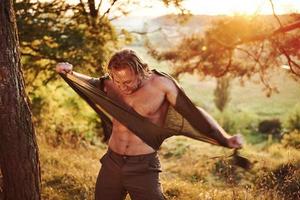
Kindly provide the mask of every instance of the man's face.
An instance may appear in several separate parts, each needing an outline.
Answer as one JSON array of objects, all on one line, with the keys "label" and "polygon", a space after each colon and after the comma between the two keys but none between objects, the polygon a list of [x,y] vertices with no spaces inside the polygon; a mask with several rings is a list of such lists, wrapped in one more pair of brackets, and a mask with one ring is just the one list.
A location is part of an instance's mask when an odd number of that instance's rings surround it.
[{"label": "man's face", "polygon": [[125,66],[117,69],[113,68],[111,69],[111,73],[112,79],[114,83],[120,90],[122,94],[129,95],[136,91],[137,90],[139,86],[140,80],[139,76],[129,67]]}]

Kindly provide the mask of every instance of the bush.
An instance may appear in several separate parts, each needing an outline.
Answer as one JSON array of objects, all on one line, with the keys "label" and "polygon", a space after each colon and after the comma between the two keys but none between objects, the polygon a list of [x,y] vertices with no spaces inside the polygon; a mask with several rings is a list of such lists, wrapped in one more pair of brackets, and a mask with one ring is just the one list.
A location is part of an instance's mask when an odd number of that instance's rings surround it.
[{"label": "bush", "polygon": [[226,109],[224,113],[218,113],[215,117],[218,122],[225,131],[232,135],[238,133],[240,133],[244,135],[255,133],[257,132],[258,116],[257,116],[253,113],[248,112],[244,112]]},{"label": "bush", "polygon": [[266,174],[259,179],[258,188],[263,191],[272,190],[282,197],[283,198],[287,200],[291,200],[300,199],[300,162],[296,162],[298,163],[291,163],[283,164],[278,167],[274,170],[266,172]]},{"label": "bush", "polygon": [[283,139],[282,137],[281,143],[286,147],[292,147],[298,149],[300,149],[300,132],[299,130],[295,130],[289,133],[284,134]]},{"label": "bush", "polygon": [[289,115],[288,120],[288,128],[291,130],[295,130],[295,129],[299,131],[300,131],[300,106],[296,106],[292,113]]},{"label": "bush", "polygon": [[259,123],[258,128],[259,132],[266,134],[270,134],[275,136],[279,136],[281,131],[281,123],[279,119],[273,119],[269,120],[264,120]]},{"label": "bush", "polygon": [[237,117],[236,116],[232,111],[228,110],[224,111],[226,112],[219,113],[216,117],[216,119],[222,128],[227,132],[231,134],[235,134],[237,131],[237,126],[236,121]]},{"label": "bush", "polygon": [[101,123],[99,118],[93,110],[73,91],[65,84],[59,81],[57,81],[45,87],[41,87],[35,91],[35,93],[30,96],[34,122],[38,136],[46,141],[53,146],[57,146],[62,144],[71,145],[72,147],[76,147],[84,141],[91,143],[97,143],[94,141],[100,141],[99,134],[96,133],[102,133],[101,128],[99,125]]},{"label": "bush", "polygon": [[232,161],[224,158],[221,158],[220,160],[215,163],[215,167],[213,173],[220,179],[224,181],[229,184],[237,184],[240,179],[240,177],[236,171],[236,166],[233,165]]}]

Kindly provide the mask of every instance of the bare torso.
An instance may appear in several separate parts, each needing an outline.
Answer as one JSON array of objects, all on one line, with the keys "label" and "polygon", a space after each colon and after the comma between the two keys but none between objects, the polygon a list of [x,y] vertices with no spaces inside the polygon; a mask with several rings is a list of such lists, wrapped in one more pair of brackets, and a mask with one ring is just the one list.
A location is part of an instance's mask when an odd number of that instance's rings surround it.
[{"label": "bare torso", "polygon": [[[149,78],[143,80],[141,84],[140,88],[133,93],[129,95],[122,94],[119,90],[114,84],[112,80],[105,81],[105,86],[107,94],[110,97],[133,108],[136,112],[143,116],[147,118],[152,122],[160,126],[162,126],[164,122],[166,115],[168,109],[169,103],[166,98],[166,94],[160,86],[162,84],[159,75],[151,74]],[[119,122],[113,118],[113,125],[112,134],[108,143],[109,147],[114,151],[123,155],[137,155],[150,153],[155,151],[154,149],[145,143],[138,137]]]}]

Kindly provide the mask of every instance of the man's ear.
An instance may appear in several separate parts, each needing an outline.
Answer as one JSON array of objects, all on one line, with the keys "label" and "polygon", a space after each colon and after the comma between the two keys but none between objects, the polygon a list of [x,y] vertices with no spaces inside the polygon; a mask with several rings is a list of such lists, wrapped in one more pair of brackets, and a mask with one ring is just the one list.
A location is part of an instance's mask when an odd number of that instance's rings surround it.
[{"label": "man's ear", "polygon": [[144,79],[142,78],[144,77],[140,74],[138,74],[139,81],[140,80]]}]

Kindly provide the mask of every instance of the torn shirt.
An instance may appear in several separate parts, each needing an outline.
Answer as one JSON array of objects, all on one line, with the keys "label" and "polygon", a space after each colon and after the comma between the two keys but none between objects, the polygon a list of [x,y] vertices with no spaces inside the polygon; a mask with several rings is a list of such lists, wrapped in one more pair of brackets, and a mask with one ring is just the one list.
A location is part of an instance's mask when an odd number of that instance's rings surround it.
[{"label": "torn shirt", "polygon": [[112,118],[116,119],[150,146],[157,151],[165,139],[175,135],[182,135],[212,144],[228,147],[227,140],[228,136],[225,132],[211,116],[201,108],[195,106],[175,80],[167,74],[153,69],[152,72],[158,75],[163,76],[173,81],[178,90],[178,94],[175,106],[169,106],[165,122],[163,126],[159,126],[153,123],[143,116],[137,113],[136,111],[129,107],[124,106],[107,96],[104,91],[104,81],[109,77],[91,78],[91,80],[87,81],[80,79],[70,74],[61,74],[62,77],[70,86],[76,92],[95,110],[101,119],[104,134],[104,138],[107,142],[112,132]]}]

